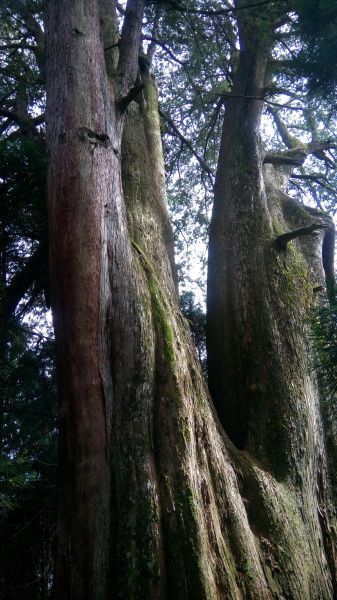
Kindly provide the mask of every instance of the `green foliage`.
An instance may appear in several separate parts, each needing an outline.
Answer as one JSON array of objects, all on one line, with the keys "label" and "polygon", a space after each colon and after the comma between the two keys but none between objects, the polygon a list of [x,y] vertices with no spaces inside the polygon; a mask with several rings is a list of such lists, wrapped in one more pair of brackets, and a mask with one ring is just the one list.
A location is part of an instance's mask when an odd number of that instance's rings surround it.
[{"label": "green foliage", "polygon": [[23,490],[33,483],[37,478],[37,474],[33,472],[30,472],[31,463],[30,462],[30,458],[26,451],[24,454],[16,458],[9,458],[5,456],[0,456],[0,512],[13,510],[17,507],[16,502],[16,498],[20,493]]},{"label": "green foliage", "polygon": [[[323,386],[328,398],[335,399],[337,392],[337,295],[335,291],[334,297],[329,301],[326,299],[322,299],[313,312],[311,319],[311,336],[313,351],[313,366],[317,371],[321,385]],[[337,417],[337,405],[334,411]]]},{"label": "green foliage", "polygon": [[204,373],[207,374],[206,345],[206,315],[200,303],[196,302],[194,294],[191,292],[183,292],[180,296],[181,311],[189,323],[193,339],[197,352],[198,357]]},{"label": "green foliage", "polygon": [[320,92],[326,95],[335,91],[337,82],[337,65],[336,61],[337,49],[337,6],[335,0],[296,0],[295,5],[298,12],[300,33],[304,39],[305,45],[300,54],[303,70],[309,77],[309,86],[312,91],[316,92]]},{"label": "green foliage", "polygon": [[53,341],[49,337],[46,323],[44,334],[31,331],[30,327],[41,323],[41,316],[30,315],[29,326],[14,318],[8,326],[6,351],[1,362],[0,378],[2,394],[1,401],[1,441],[2,453],[0,461],[0,536],[2,540],[0,555],[0,574],[1,588],[7,592],[6,598],[44,599],[49,596],[53,563],[52,550],[55,527],[56,503],[56,400]]}]

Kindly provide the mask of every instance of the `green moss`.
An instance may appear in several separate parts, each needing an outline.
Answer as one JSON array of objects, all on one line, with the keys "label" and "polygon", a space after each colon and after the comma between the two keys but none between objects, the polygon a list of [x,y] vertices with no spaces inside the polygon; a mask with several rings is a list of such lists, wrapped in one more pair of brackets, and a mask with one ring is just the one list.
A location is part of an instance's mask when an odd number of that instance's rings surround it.
[{"label": "green moss", "polygon": [[186,447],[187,446],[190,444],[191,440],[191,434],[189,424],[184,421],[182,421],[181,426],[181,432],[183,436]]},{"label": "green moss", "polygon": [[[277,286],[277,293],[283,304],[290,309],[301,307],[308,309],[312,303],[313,295],[313,287],[309,275],[307,264],[301,252],[294,241],[290,241],[283,252],[276,251],[277,260],[275,263],[275,255],[270,255],[271,260],[269,263],[270,271],[274,280],[278,282]],[[274,233],[277,237],[285,232],[277,220],[273,217],[272,224]],[[304,210],[295,206],[295,210]]]},{"label": "green moss", "polygon": [[174,337],[172,328],[167,317],[168,308],[167,308],[165,299],[153,267],[143,251],[135,241],[132,241],[132,246],[134,247],[138,254],[148,279],[155,321],[156,325],[159,330],[166,359],[172,371],[175,369],[176,359],[174,345]]},{"label": "green moss", "polygon": [[193,528],[197,520],[196,503],[193,490],[190,485],[184,485],[184,493],[179,496],[180,503],[183,510],[184,516],[188,523]]},{"label": "green moss", "polygon": [[[157,549],[157,539],[159,527],[159,509],[154,497],[150,494],[147,486],[138,486],[137,491],[127,489],[130,484],[129,469],[125,474],[124,489],[129,491],[125,493],[123,505],[119,514],[118,541],[118,586],[122,593],[121,597],[133,600],[152,596],[152,590],[157,587],[160,579],[160,567]],[[131,468],[136,470],[138,480],[146,480],[146,475],[138,462],[133,460]]]},{"label": "green moss", "polygon": [[166,315],[167,309],[166,311],[165,302],[157,281],[155,277],[151,276],[149,279],[149,287],[153,304],[156,323],[161,334],[166,357],[173,371],[175,364],[174,335]]},{"label": "green moss", "polygon": [[302,306],[307,309],[309,308],[312,300],[313,292],[311,283],[309,277],[307,265],[299,250],[294,245],[288,244],[285,267],[283,272],[285,285],[283,289],[284,291],[285,300],[291,304],[291,305]]},{"label": "green moss", "polygon": [[301,224],[305,225],[311,223],[311,218],[308,212],[295,200],[289,196],[283,194],[281,202],[284,218],[289,220],[293,222],[297,227]]},{"label": "green moss", "polygon": [[273,231],[276,236],[281,235],[284,233],[285,233],[283,229],[275,218],[273,216],[272,221]]}]

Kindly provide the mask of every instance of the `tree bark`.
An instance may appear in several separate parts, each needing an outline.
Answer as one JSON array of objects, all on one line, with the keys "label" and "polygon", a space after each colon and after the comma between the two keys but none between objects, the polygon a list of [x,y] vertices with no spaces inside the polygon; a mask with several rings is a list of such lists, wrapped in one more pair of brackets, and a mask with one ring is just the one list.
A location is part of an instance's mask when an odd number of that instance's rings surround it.
[{"label": "tree bark", "polygon": [[[320,593],[309,587],[302,597],[329,597],[336,588],[335,555],[333,548],[333,531],[328,523],[327,513],[332,491],[328,484],[326,441],[322,419],[323,403],[311,365],[308,337],[308,316],[315,301],[313,290],[316,282],[331,286],[331,240],[334,236],[332,220],[317,210],[317,218],[285,193],[285,183],[291,171],[290,167],[264,166],[259,130],[265,77],[266,65],[272,39],[272,24],[269,35],[265,35],[265,21],[257,15],[240,19],[239,27],[241,47],[239,63],[231,99],[227,102],[215,188],[215,198],[210,232],[207,310],[207,341],[209,388],[223,427],[237,448],[246,452],[276,480],[297,493],[295,504],[308,528],[308,542],[317,558],[308,560],[308,572],[321,588]],[[288,232],[313,230],[315,223],[321,231],[320,235],[303,237],[280,250],[277,243],[279,239],[295,237]],[[326,557],[321,556],[320,545],[325,547]],[[317,571],[316,559],[321,565]]]},{"label": "tree bark", "polygon": [[[317,505],[316,473],[327,476],[316,426],[320,425],[314,397],[304,396],[301,376],[292,376],[292,386],[300,384],[300,407],[291,405],[288,394],[277,414],[279,430],[291,423],[280,441],[260,408],[261,427],[252,428],[251,441],[245,452],[237,449],[224,433],[213,408],[192,344],[189,326],[180,313],[176,287],[172,234],[165,199],[165,180],[155,82],[146,68],[141,75],[142,90],[123,112],[119,101],[132,91],[136,71],[124,44],[121,57],[104,59],[100,16],[102,12],[97,0],[51,1],[48,7],[47,30],[47,122],[50,159],[49,198],[52,301],[57,349],[57,366],[60,402],[60,468],[57,561],[55,592],[56,599],[171,599],[210,600],[250,598],[332,598],[329,553],[319,515],[327,528],[324,499]],[[253,299],[264,312],[259,319],[271,346],[270,325],[263,320],[272,302],[266,303],[268,251],[276,265],[273,277],[284,272],[284,260],[272,247],[271,219],[262,180],[257,126],[261,106],[244,101],[237,109],[237,118],[247,109],[248,142],[237,124],[238,148],[234,153],[243,160],[246,143],[249,160],[243,177],[250,199],[244,207],[247,252],[254,240],[257,253],[253,267],[266,263],[262,273],[252,277],[248,268],[241,274],[239,293],[254,282]],[[293,308],[305,285],[291,272],[288,292]],[[139,28],[134,21],[127,30],[132,39],[131,51],[139,47]],[[253,58],[254,78],[259,81],[265,60]],[[274,408],[274,387],[264,375],[262,382]],[[141,19],[141,8],[130,1],[129,19]],[[309,437],[295,445],[295,420],[302,418],[297,434]],[[240,183],[239,157],[231,179]],[[274,458],[264,453],[278,442],[280,446]],[[295,342],[303,332],[302,326],[294,324]],[[281,417],[281,408],[290,405],[290,418]],[[248,315],[256,315],[248,301],[242,302]],[[270,346],[269,372],[276,352]],[[247,220],[254,215],[252,235]],[[278,319],[289,315],[288,304]],[[294,357],[290,349],[286,369]],[[296,365],[303,366],[300,350]],[[244,431],[251,431],[247,416]],[[274,371],[282,372],[279,359]],[[263,235],[263,248],[256,242]],[[305,266],[300,260],[301,277]],[[306,371],[306,390],[310,377]]]}]

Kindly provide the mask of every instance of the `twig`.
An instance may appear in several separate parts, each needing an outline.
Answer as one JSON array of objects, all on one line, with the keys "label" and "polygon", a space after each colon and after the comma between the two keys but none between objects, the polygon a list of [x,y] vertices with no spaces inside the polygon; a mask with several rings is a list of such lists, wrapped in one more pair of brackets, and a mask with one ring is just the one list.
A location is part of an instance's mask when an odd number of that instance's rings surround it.
[{"label": "twig", "polygon": [[177,136],[181,141],[181,142],[187,146],[193,155],[197,160],[202,168],[211,176],[213,176],[213,173],[211,169],[205,162],[202,158],[194,149],[192,145],[181,133],[170,117],[159,108],[159,113],[161,117],[165,119],[165,120],[169,125]]}]

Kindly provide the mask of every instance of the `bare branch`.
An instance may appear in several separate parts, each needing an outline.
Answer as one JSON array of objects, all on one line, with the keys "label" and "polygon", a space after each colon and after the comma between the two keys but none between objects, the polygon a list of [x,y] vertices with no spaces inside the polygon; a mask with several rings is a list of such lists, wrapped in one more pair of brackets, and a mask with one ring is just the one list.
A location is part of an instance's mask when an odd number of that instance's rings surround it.
[{"label": "bare branch", "polygon": [[167,45],[156,38],[151,36],[146,35],[142,35],[142,40],[150,41],[151,43],[152,44],[160,46],[174,61],[184,67],[186,66],[186,63],[177,58]]},{"label": "bare branch", "polygon": [[274,247],[278,250],[285,250],[288,243],[292,240],[305,235],[309,235],[320,229],[327,229],[329,225],[325,225],[320,223],[312,223],[311,225],[294,230],[277,236],[273,243]]},{"label": "bare branch", "polygon": [[284,165],[297,166],[301,166],[304,162],[307,157],[308,153],[301,147],[297,148],[294,148],[286,151],[282,151],[273,153],[267,153],[264,158],[264,164]]},{"label": "bare branch", "polygon": [[228,93],[230,94],[218,94],[220,95],[226,100],[233,98],[243,98],[255,100],[259,100],[269,105],[278,107],[283,109],[285,108],[296,111],[303,111],[303,108],[298,106],[293,106],[289,104],[283,104],[271,101],[262,96],[241,95],[239,94],[236,95]]},{"label": "bare branch", "polygon": [[337,196],[337,190],[332,187],[329,183],[325,175],[323,174],[293,174],[290,176],[292,180],[293,179],[306,180],[311,182],[316,183],[320,186],[328,190],[332,195]]},{"label": "bare branch", "polygon": [[11,111],[0,107],[0,117],[7,119],[2,129],[5,131],[10,125],[14,123],[19,126],[22,132],[28,136],[35,142],[37,142],[41,147],[44,146],[44,141],[40,133],[36,128],[36,126],[44,122],[45,118],[44,115],[39,115],[38,117],[32,118],[27,114],[20,113],[15,111]]},{"label": "bare branch", "polygon": [[165,119],[165,120],[172,129],[177,136],[181,141],[181,142],[187,146],[202,168],[211,176],[213,176],[213,173],[211,169],[205,162],[202,158],[194,149],[191,143],[181,133],[170,117],[159,108],[159,113],[161,117]]},{"label": "bare branch", "polygon": [[7,320],[13,315],[19,303],[31,286],[35,283],[35,296],[48,285],[48,253],[47,244],[42,242],[28,260],[24,266],[12,279],[4,292],[3,314]]},{"label": "bare branch", "polygon": [[34,38],[36,43],[36,47],[32,47],[31,49],[34,53],[40,71],[40,75],[43,79],[44,74],[45,62],[45,38],[43,30],[41,26],[34,16],[33,12],[29,9],[26,3],[21,0],[12,0],[14,10],[21,16],[28,31],[32,34]]},{"label": "bare branch", "polygon": [[27,43],[21,42],[22,43],[18,42],[14,43],[13,41],[13,43],[1,44],[0,47],[0,52],[5,50],[20,49],[30,50],[34,52],[36,50],[36,46]]},{"label": "bare branch", "polygon": [[268,111],[272,116],[278,131],[283,142],[290,150],[300,145],[300,140],[299,140],[293,136],[291,136],[285,124],[276,110],[269,108]]}]

